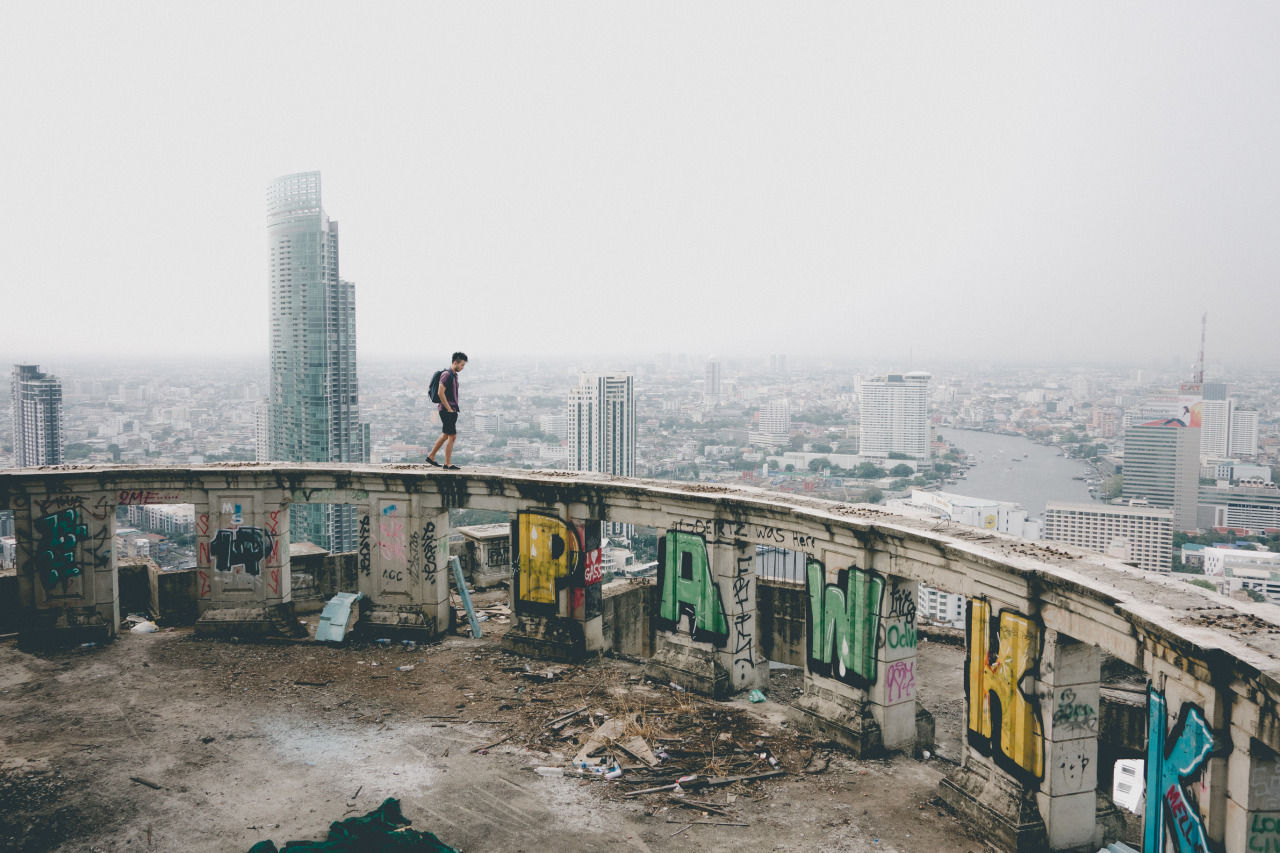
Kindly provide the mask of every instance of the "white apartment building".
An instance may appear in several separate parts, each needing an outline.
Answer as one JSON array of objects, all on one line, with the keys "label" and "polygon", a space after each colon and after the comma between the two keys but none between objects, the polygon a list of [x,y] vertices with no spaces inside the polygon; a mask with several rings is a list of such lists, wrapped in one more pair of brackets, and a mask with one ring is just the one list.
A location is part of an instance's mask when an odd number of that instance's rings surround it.
[{"label": "white apartment building", "polygon": [[1169,509],[1136,505],[1122,506],[1090,503],[1082,504],[1051,502],[1046,505],[1044,524],[1044,540],[1064,543],[1104,554],[1147,570],[1169,572],[1172,567],[1173,512]]},{"label": "white apartment building", "polygon": [[1236,408],[1232,413],[1229,443],[1229,455],[1253,457],[1258,453],[1259,415],[1257,410]]},{"label": "white apartment building", "polygon": [[748,440],[751,445],[779,448],[788,445],[790,441],[791,427],[790,405],[788,399],[772,401],[764,405],[759,412],[757,430],[750,432]]},{"label": "white apartment building", "polygon": [[932,510],[947,520],[973,527],[1000,532],[1030,540],[1040,539],[1041,525],[1034,519],[1029,519],[1026,510],[1016,503],[971,497],[952,493],[927,491],[913,489],[909,500],[910,504]]},{"label": "white apartment building", "polygon": [[920,371],[903,374],[893,374],[862,381],[860,392],[860,454],[866,456],[887,457],[892,452],[904,453],[916,459],[928,460],[930,448],[930,432],[928,418],[928,396],[931,374]]},{"label": "white apartment building", "polygon": [[582,373],[579,378],[579,386],[569,391],[566,416],[568,453],[567,466],[569,470],[599,472],[623,476],[635,476],[636,437],[634,376],[630,373],[602,374]]},{"label": "white apartment building", "polygon": [[1257,572],[1264,572],[1268,578],[1271,572],[1280,571],[1280,552],[1258,551],[1251,549],[1208,547],[1202,550],[1204,572],[1205,576],[1223,576],[1230,573],[1236,576],[1244,576],[1241,570],[1253,570]]}]

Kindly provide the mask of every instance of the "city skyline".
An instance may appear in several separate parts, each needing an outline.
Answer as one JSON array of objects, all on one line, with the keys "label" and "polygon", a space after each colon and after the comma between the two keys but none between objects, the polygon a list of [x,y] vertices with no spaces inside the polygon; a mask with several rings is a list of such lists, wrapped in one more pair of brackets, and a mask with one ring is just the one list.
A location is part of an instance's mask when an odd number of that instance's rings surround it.
[{"label": "city skyline", "polygon": [[[12,244],[10,316],[39,317],[50,294],[61,300],[58,335],[18,323],[5,345],[11,361],[42,363],[116,349],[102,328],[142,328],[130,351],[162,358],[265,351],[270,308],[261,288],[260,187],[276,174],[319,168],[331,179],[331,204],[356,226],[344,234],[344,265],[363,286],[359,334],[370,357],[434,357],[461,348],[479,358],[533,352],[568,356],[686,349],[725,357],[761,351],[760,335],[797,358],[827,355],[892,361],[909,370],[954,357],[1011,361],[1141,361],[1164,349],[1191,364],[1200,313],[1210,311],[1209,363],[1274,364],[1280,351],[1264,311],[1280,261],[1268,224],[1280,177],[1272,162],[1280,128],[1259,106],[1280,96],[1280,11],[1267,4],[1240,4],[1229,17],[1208,8],[1134,4],[1021,9],[985,6],[779,8],[721,4],[675,9],[555,6],[513,17],[503,9],[394,7],[308,16],[289,6],[199,9],[183,24],[133,8],[61,10],[31,3],[5,7],[5,77],[32,82],[12,89],[0,168],[9,193],[0,224]],[[572,335],[546,336],[574,294],[607,309]]]}]

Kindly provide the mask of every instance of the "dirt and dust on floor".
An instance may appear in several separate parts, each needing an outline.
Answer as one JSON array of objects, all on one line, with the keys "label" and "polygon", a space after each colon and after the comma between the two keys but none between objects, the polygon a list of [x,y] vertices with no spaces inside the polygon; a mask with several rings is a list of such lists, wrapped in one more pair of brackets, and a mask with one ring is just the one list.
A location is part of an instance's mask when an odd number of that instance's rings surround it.
[{"label": "dirt and dust on floor", "polygon": [[[0,641],[0,851],[245,851],[263,840],[324,839],[332,822],[368,813],[393,796],[414,828],[463,851],[594,851],[602,848],[666,851],[770,850],[979,852],[987,848],[936,800],[936,785],[949,763],[902,756],[864,761],[794,730],[785,707],[799,693],[799,669],[775,669],[764,702],[716,702],[646,679],[637,663],[607,658],[569,667],[501,652],[501,605],[479,598],[493,612],[479,640],[460,634],[424,646],[366,640],[341,646],[213,640],[182,629],[124,635],[106,646],[31,654]],[[953,681],[956,694],[932,697],[945,706],[958,696],[962,652],[926,642],[921,661]]]}]

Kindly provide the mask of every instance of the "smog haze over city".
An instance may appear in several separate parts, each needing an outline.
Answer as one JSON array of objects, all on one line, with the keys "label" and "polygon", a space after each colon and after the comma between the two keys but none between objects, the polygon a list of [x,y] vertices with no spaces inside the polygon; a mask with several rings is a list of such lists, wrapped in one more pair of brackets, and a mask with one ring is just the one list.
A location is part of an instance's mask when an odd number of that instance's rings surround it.
[{"label": "smog haze over city", "polygon": [[1274,364],[1280,352],[1273,321],[1280,242],[1273,237],[1280,129],[1270,106],[1280,101],[1280,9],[1268,3],[915,4],[379,4],[370,8],[304,3],[184,5],[14,2],[0,10],[0,69],[5,85],[0,226],[8,249],[6,357],[56,370],[80,358],[265,362],[269,330],[264,190],[280,174],[321,171],[326,212],[342,224],[342,277],[355,282],[361,364],[391,357],[430,362],[460,347],[479,359],[562,356],[616,369],[663,352],[731,356],[768,352],[908,368],[964,362],[1146,364],[1192,369],[1203,311],[1212,314],[1209,367]]}]

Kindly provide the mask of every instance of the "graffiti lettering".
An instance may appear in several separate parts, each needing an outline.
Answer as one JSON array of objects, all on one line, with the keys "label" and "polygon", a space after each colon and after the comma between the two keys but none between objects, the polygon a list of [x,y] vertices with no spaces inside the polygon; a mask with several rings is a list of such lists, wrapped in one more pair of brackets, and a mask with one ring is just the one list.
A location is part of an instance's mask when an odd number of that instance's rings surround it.
[{"label": "graffiti lettering", "polygon": [[820,561],[811,558],[807,561],[808,631],[808,646],[807,657],[810,672],[836,678],[858,688],[864,688],[874,683],[877,676],[876,649],[883,592],[885,581],[881,575],[854,567],[839,570],[836,585],[825,584],[825,568]]},{"label": "graffiti lettering", "polygon": [[1147,803],[1144,824],[1144,850],[1165,850],[1165,830],[1173,837],[1176,853],[1206,853],[1208,846],[1206,833],[1197,809],[1187,802],[1183,785],[1195,777],[1214,749],[1214,737],[1200,708],[1189,703],[1183,705],[1176,726],[1166,734],[1167,709],[1164,694],[1148,684],[1148,742],[1146,764]]},{"label": "graffiti lettering", "polygon": [[274,510],[267,513],[266,527],[273,536],[278,536],[279,529],[280,516],[283,510]]},{"label": "graffiti lettering", "polygon": [[1255,812],[1250,815],[1248,842],[1248,850],[1252,853],[1280,853],[1280,812],[1274,811]]},{"label": "graffiti lettering", "polygon": [[1083,734],[1097,733],[1097,709],[1088,702],[1077,701],[1077,695],[1073,689],[1065,687],[1059,695],[1053,718],[1055,730],[1064,729],[1069,733],[1076,732]]},{"label": "graffiti lettering", "polygon": [[405,575],[403,570],[388,568],[384,568],[382,572],[382,578],[385,580],[395,582],[403,582]]},{"label": "graffiti lettering", "polygon": [[246,575],[259,575],[261,571],[261,563],[271,554],[274,547],[274,539],[265,529],[253,527],[243,527],[232,529],[219,529],[210,542],[210,551],[214,565],[214,570],[220,572],[231,572],[237,566],[242,567]]},{"label": "graffiti lettering", "polygon": [[[60,585],[65,594],[70,580],[81,575],[82,570],[76,559],[76,545],[88,539],[87,527],[82,523],[79,508],[68,508],[50,515],[35,518],[35,526],[39,537],[36,554],[36,568],[45,590],[50,591]],[[108,564],[111,557],[107,554]]]},{"label": "graffiti lettering", "polygon": [[268,589],[272,595],[278,595],[280,591],[280,571],[277,567],[269,570],[268,581]]},{"label": "graffiti lettering", "polygon": [[384,515],[379,521],[379,528],[378,545],[383,559],[403,563],[407,558],[405,547],[405,531],[403,521],[397,517]]},{"label": "graffiti lettering", "polygon": [[487,568],[497,568],[509,566],[510,562],[510,550],[509,543],[505,541],[491,543],[488,547],[486,560]]},{"label": "graffiti lettering", "polygon": [[899,660],[891,663],[887,666],[885,687],[887,704],[895,704],[912,699],[915,697],[914,688],[915,684],[914,673],[915,660]]},{"label": "graffiti lettering", "polygon": [[754,567],[754,555],[737,558],[733,582],[733,607],[735,639],[734,648],[733,675],[736,683],[744,683],[754,675],[756,664],[754,653],[754,632],[753,627],[755,594],[753,586],[755,576]]},{"label": "graffiti lettering", "polygon": [[195,526],[197,534],[202,535],[208,534],[209,530],[209,518],[208,514],[201,514],[197,516]]},{"label": "graffiti lettering", "polygon": [[211,593],[211,587],[209,577],[206,572],[201,570],[202,571],[198,571],[199,589],[199,598],[208,598]]},{"label": "graffiti lettering", "polygon": [[1039,626],[1027,617],[1014,611],[1004,610],[993,622],[989,601],[976,600],[969,602],[967,624],[968,659],[964,676],[968,706],[968,737],[970,744],[1013,775],[1027,781],[1043,779],[1044,743],[1038,703],[1029,683],[1035,680],[1040,658],[1042,633]]},{"label": "graffiti lettering", "polygon": [[429,521],[423,526],[421,541],[422,562],[427,583],[432,585],[436,583],[438,568],[436,554],[437,546],[436,527],[434,522]]},{"label": "graffiti lettering", "polygon": [[603,560],[602,549],[595,549],[585,554],[585,572],[584,576],[585,584],[589,585],[601,583],[603,576]]},{"label": "graffiti lettering", "polygon": [[1092,758],[1087,749],[1080,745],[1081,741],[1056,742],[1053,747],[1054,760],[1052,770],[1052,790],[1056,793],[1078,792],[1084,789],[1089,778],[1087,774]]},{"label": "graffiti lettering", "polygon": [[695,641],[706,641],[721,649],[728,640],[729,627],[718,585],[712,579],[705,541],[701,536],[669,529],[659,541],[659,613],[656,623],[659,630],[679,632],[679,622],[687,616],[690,634]]},{"label": "graffiti lettering", "polygon": [[359,525],[358,548],[358,567],[360,572],[365,575],[369,575],[371,570],[370,525],[369,514],[361,515]]},{"label": "graffiti lettering", "polygon": [[183,502],[181,494],[176,492],[136,491],[126,491],[118,492],[116,502],[121,505],[179,504]]}]

